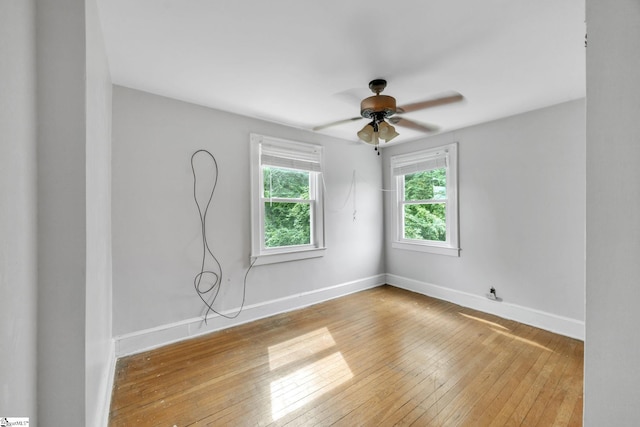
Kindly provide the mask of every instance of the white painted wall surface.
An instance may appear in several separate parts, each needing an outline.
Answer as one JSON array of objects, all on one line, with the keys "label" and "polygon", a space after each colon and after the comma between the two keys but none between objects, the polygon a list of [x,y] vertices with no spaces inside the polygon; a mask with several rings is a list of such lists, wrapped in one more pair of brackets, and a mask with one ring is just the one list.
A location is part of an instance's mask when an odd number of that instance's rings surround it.
[{"label": "white painted wall surface", "polygon": [[640,180],[640,49],[640,3],[636,0],[623,0],[612,3],[602,0],[586,0],[588,38],[587,63],[587,221],[586,317],[587,331],[585,345],[585,402],[584,425],[589,426],[636,426],[640,417],[640,338],[638,334],[640,291]]},{"label": "white painted wall surface", "polygon": [[87,248],[86,231],[86,195],[85,54],[85,13],[84,0],[38,0],[36,12],[38,148],[37,147],[38,193],[38,376],[37,380],[38,416],[41,425],[86,426],[85,413],[85,312]]},{"label": "white painted wall surface", "polygon": [[35,15],[34,0],[8,0],[0,2],[0,223],[0,362],[0,416],[17,416],[28,417],[36,425],[36,319],[37,315],[36,232],[36,118]]},{"label": "white painted wall surface", "polygon": [[[510,312],[484,298],[492,285],[510,309],[522,309],[533,315],[551,316],[582,329],[577,335],[583,335],[584,307],[585,149],[585,100],[570,102],[436,136],[412,143],[384,149],[385,186],[391,189],[388,166],[390,156],[458,141],[460,258],[391,248],[394,227],[387,218],[386,247],[388,273],[412,280],[442,288],[442,296],[453,295],[463,296],[457,302],[476,301],[477,308],[503,315]],[[385,216],[389,219],[393,193],[388,193]]]},{"label": "white painted wall surface", "polygon": [[105,425],[108,415],[112,381],[112,367],[115,361],[112,333],[111,190],[111,139],[112,87],[103,39],[95,0],[86,0],[86,207],[87,246],[86,317],[85,393],[87,425],[97,426]]},{"label": "white painted wall surface", "polygon": [[[310,292],[384,273],[382,204],[380,159],[370,147],[338,140],[308,132],[214,110],[126,88],[115,86],[113,102],[113,199],[112,203],[113,251],[114,335],[119,336],[192,319],[202,315],[203,307],[193,288],[193,278],[199,271],[201,252],[199,219],[193,199],[193,181],[190,163],[191,154],[199,149],[207,149],[216,157],[220,170],[219,181],[208,218],[209,241],[211,248],[223,267],[223,287],[216,307],[221,310],[234,310],[240,305],[244,275],[249,265],[250,243],[249,133],[256,133],[280,138],[319,144],[325,146],[326,182],[326,255],[322,258],[254,267],[248,278],[245,304],[253,305]],[[347,201],[354,169],[357,177],[356,218],[354,222],[352,200]]]}]

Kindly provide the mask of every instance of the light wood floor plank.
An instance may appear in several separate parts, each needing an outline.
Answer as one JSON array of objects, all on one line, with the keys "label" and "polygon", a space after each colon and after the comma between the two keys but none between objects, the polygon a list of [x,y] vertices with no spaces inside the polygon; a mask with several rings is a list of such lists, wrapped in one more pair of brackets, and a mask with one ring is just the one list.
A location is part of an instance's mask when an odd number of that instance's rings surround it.
[{"label": "light wood floor plank", "polygon": [[[463,425],[470,411],[475,407],[481,407],[494,400],[493,398],[509,378],[519,375],[519,371],[531,366],[533,360],[529,347],[523,346],[514,350],[506,348],[503,352],[495,357],[486,368],[479,373],[470,383],[464,384],[457,397],[438,414],[438,418],[445,420],[443,424],[448,425]],[[540,339],[541,331],[534,328],[526,328],[517,336],[530,340]]]},{"label": "light wood floor plank", "polygon": [[480,375],[485,367],[495,359],[497,350],[508,344],[508,339],[502,335],[490,335],[484,342],[482,348],[467,352],[461,360],[449,370],[438,374],[438,388],[418,404],[416,408],[401,420],[401,425],[428,425],[432,420],[434,424],[441,424],[443,420],[439,418],[440,412],[457,398],[462,389]]},{"label": "light wood floor plank", "polygon": [[298,426],[319,425],[326,426],[385,425],[446,426],[531,425],[578,426],[582,424],[583,343],[525,325],[389,286],[383,286],[313,306],[120,359],[117,366],[110,416],[110,426]]},{"label": "light wood floor plank", "polygon": [[515,373],[506,372],[482,401],[475,404],[461,425],[465,424],[470,425],[488,425],[491,421],[499,419],[498,415],[502,409],[510,407],[511,402],[518,403],[522,396],[517,392],[521,390],[523,395],[527,388],[531,389],[532,384],[538,373],[545,365],[557,343],[562,337],[549,333],[545,331],[541,331],[542,335],[546,335],[549,339],[543,339],[539,342],[549,350],[543,350],[530,346],[527,349],[531,357],[522,363]]}]

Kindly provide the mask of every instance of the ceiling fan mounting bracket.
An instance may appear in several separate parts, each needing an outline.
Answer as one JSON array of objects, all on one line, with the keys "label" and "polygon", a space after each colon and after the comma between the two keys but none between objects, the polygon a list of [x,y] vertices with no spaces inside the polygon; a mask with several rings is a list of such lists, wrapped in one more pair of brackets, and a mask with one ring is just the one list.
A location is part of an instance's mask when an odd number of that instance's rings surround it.
[{"label": "ceiling fan mounting bracket", "polygon": [[387,83],[387,81],[383,79],[374,79],[369,83],[369,87],[371,91],[377,94],[381,93],[386,87]]}]

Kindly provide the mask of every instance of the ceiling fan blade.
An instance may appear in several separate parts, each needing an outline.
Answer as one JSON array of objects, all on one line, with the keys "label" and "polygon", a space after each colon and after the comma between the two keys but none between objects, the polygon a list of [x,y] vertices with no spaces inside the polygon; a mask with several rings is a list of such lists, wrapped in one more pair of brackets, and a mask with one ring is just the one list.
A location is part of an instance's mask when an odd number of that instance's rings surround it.
[{"label": "ceiling fan blade", "polygon": [[463,95],[456,92],[452,92],[444,96],[419,102],[409,104],[397,107],[397,113],[406,113],[424,109],[452,103],[461,101],[464,99]]},{"label": "ceiling fan blade", "polygon": [[349,105],[359,105],[362,99],[367,97],[371,95],[371,92],[369,90],[362,88],[352,88],[333,94],[333,98],[334,97]]},{"label": "ceiling fan blade", "polygon": [[362,119],[364,117],[359,116],[347,119],[337,121],[322,125],[317,126],[311,129],[314,131],[322,130],[323,129],[334,126],[354,121]]},{"label": "ceiling fan blade", "polygon": [[392,124],[412,129],[424,132],[429,133],[435,132],[439,130],[439,127],[431,124],[418,123],[414,121],[406,119],[402,117],[395,116],[388,119]]}]

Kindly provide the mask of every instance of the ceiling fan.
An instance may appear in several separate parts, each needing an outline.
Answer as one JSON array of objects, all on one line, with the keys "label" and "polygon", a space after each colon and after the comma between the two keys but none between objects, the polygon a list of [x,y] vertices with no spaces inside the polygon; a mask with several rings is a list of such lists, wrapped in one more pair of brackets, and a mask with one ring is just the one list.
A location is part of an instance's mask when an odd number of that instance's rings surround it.
[{"label": "ceiling fan", "polygon": [[[378,147],[380,138],[387,142],[399,135],[391,124],[429,133],[439,130],[437,126],[420,123],[405,118],[399,115],[401,114],[461,101],[465,98],[457,92],[453,92],[448,95],[396,107],[396,101],[393,97],[381,94],[388,82],[383,79],[373,79],[368,86],[375,95],[362,100],[360,107],[360,116],[334,122],[312,128],[315,131],[337,125],[362,119],[363,117],[372,121],[356,134],[361,140],[374,146],[379,155]],[[384,120],[388,119],[389,123]]]}]

